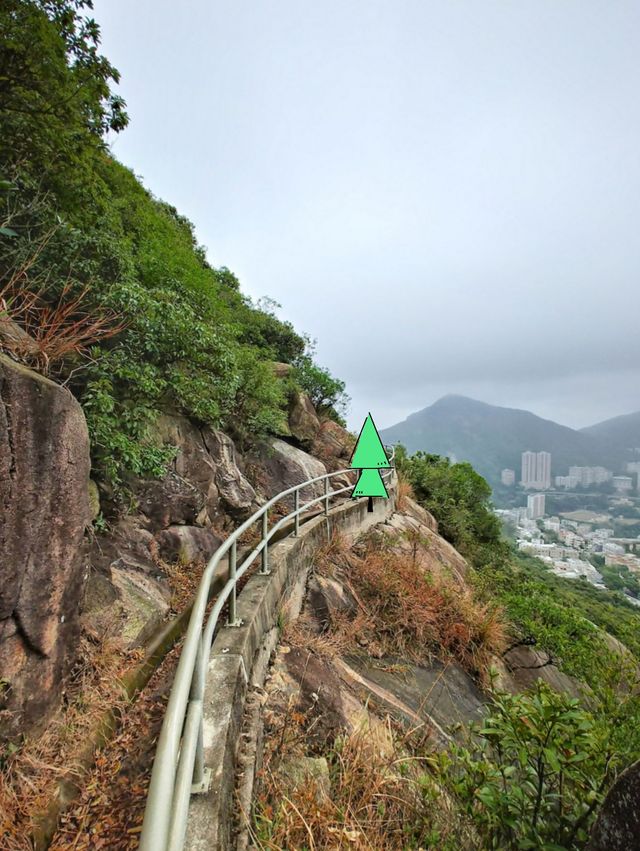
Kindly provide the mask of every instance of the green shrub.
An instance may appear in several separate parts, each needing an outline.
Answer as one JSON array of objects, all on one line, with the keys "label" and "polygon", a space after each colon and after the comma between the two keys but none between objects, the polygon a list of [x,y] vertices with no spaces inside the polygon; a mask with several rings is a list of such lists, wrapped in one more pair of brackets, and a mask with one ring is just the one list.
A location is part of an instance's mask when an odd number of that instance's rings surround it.
[{"label": "green shrub", "polygon": [[548,851],[584,848],[595,813],[620,762],[612,741],[611,730],[573,700],[554,691],[542,682],[529,693],[514,695],[496,693],[486,717],[481,724],[474,726],[468,746],[453,745],[442,763],[442,775],[463,811],[472,822],[482,842],[482,849],[541,849]]}]

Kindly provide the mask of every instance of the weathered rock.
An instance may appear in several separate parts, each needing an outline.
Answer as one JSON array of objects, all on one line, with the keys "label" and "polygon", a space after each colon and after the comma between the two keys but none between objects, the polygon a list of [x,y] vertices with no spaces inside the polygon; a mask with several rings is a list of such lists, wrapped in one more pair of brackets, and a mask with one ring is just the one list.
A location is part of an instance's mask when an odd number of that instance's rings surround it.
[{"label": "weathered rock", "polygon": [[355,438],[347,431],[338,424],[330,420],[321,422],[320,428],[317,434],[311,452],[324,462],[328,470],[336,470],[348,467],[355,443]]},{"label": "weathered rock", "polygon": [[547,653],[540,651],[529,645],[522,644],[508,650],[500,660],[496,660],[494,666],[499,674],[496,683],[497,688],[508,691],[515,694],[526,690],[540,680],[546,683],[558,692],[566,694],[574,698],[579,698],[585,695],[585,688],[576,680],[559,670]]},{"label": "weathered rock", "polygon": [[227,435],[220,431],[208,428],[203,431],[203,436],[205,445],[214,465],[215,477],[215,484],[223,507],[229,514],[240,519],[251,513],[251,509],[256,497],[255,491],[241,471],[234,443]]},{"label": "weathered rock", "polygon": [[637,762],[620,775],[606,797],[592,831],[588,851],[640,851],[640,762]]},{"label": "weathered rock", "polygon": [[160,532],[156,536],[161,557],[168,561],[178,560],[184,563],[195,561],[202,561],[207,562],[221,544],[221,539],[209,529],[195,526],[172,526]]},{"label": "weathered rock", "polygon": [[134,491],[137,497],[139,509],[151,522],[156,529],[162,529],[174,524],[193,524],[204,506],[204,498],[202,492],[192,484],[175,473],[170,471],[161,479],[138,480],[134,485]]},{"label": "weathered rock", "polygon": [[[197,522],[201,525],[218,522],[225,526],[225,513],[238,520],[249,514],[256,497],[255,492],[241,470],[240,462],[233,441],[223,432],[209,428],[200,429],[186,418],[178,415],[163,415],[155,425],[154,431],[157,442],[175,446],[177,451],[173,466],[174,472],[182,479],[198,490],[203,498],[202,506],[197,516]],[[174,520],[174,524],[192,521]]]},{"label": "weathered rock", "polygon": [[[263,464],[267,478],[268,496],[273,496],[306,480],[322,476],[327,472],[324,464],[317,459],[300,449],[278,439],[273,439],[269,447],[263,456]],[[312,499],[324,493],[324,483],[320,482],[304,488],[301,492],[301,501]],[[288,503],[292,504],[293,500],[289,498]]]},{"label": "weathered rock", "polygon": [[74,656],[79,623],[78,610],[85,579],[84,531],[90,519],[88,488],[90,464],[87,426],[80,406],[66,389],[0,355],[0,566],[0,677],[6,682],[0,698],[3,711],[0,732],[8,736],[41,728],[59,701],[65,675]]},{"label": "weathered rock", "polygon": [[273,371],[276,377],[281,379],[287,377],[291,372],[293,370],[293,366],[291,364],[279,362],[273,362],[272,365]]},{"label": "weathered rock", "polygon": [[289,433],[306,449],[310,449],[320,429],[320,422],[315,410],[307,394],[298,390],[290,396],[288,418]]},{"label": "weathered rock", "polygon": [[470,568],[465,560],[452,545],[431,529],[431,516],[428,512],[416,511],[408,506],[407,513],[395,513],[387,523],[379,525],[379,531],[391,537],[389,545],[393,551],[412,552],[415,541],[419,546],[420,560],[424,567],[430,570],[443,569],[463,585]]},{"label": "weathered rock", "polygon": [[422,525],[427,527],[436,534],[438,531],[438,525],[434,516],[422,506],[409,497],[405,497],[405,505],[403,509],[404,513],[409,515],[419,522]]},{"label": "weathered rock", "polygon": [[96,537],[91,548],[91,569],[82,605],[82,618],[85,629],[91,634],[118,637],[125,646],[135,646],[145,641],[159,625],[168,612],[171,594],[165,577],[158,565],[158,544],[148,527],[149,521],[141,515],[130,515],[120,520],[109,532]]},{"label": "weathered rock", "polygon": [[207,511],[214,515],[218,508],[218,495],[214,480],[215,474],[214,463],[205,445],[202,430],[187,418],[177,414],[171,415],[165,414],[158,419],[151,432],[159,443],[176,447],[176,455],[172,465],[173,471],[182,479],[188,482],[202,494]]}]

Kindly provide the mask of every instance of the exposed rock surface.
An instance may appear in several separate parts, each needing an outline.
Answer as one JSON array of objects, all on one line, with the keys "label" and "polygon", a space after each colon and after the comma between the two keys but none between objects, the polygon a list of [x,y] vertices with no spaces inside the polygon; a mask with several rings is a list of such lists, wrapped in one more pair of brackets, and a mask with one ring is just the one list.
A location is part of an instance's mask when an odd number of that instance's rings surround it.
[{"label": "exposed rock surface", "polygon": [[[263,455],[261,460],[266,476],[266,494],[270,497],[303,481],[325,475],[327,471],[323,463],[306,452],[279,439],[273,439]],[[323,482],[319,482],[301,490],[301,500],[308,500],[320,495],[324,492]],[[292,497],[287,502],[292,503]]]},{"label": "exposed rock surface", "polygon": [[206,562],[221,544],[221,539],[209,529],[195,526],[177,525],[162,531],[156,537],[159,547],[161,556],[166,560],[171,561],[178,559],[184,563],[195,561],[201,561]]},{"label": "exposed rock surface", "polygon": [[354,437],[339,425],[331,420],[326,420],[320,424],[311,452],[324,462],[329,471],[347,468],[352,454],[355,443]]},{"label": "exposed rock surface", "polygon": [[585,694],[585,688],[578,681],[559,670],[547,653],[525,644],[521,644],[508,650],[500,660],[496,660],[495,665],[498,672],[497,687],[515,694],[526,690],[540,680],[546,683],[558,692],[564,693],[574,698],[579,698]]},{"label": "exposed rock surface", "polygon": [[306,393],[298,391],[291,395],[289,406],[288,420],[289,432],[305,449],[310,449],[320,429],[320,421],[310,400]]},{"label": "exposed rock surface", "polygon": [[592,831],[588,851],[640,851],[640,762],[637,762],[625,771],[618,779],[609,792],[601,809]]},{"label": "exposed rock surface", "polygon": [[179,560],[183,564],[208,561],[220,545],[224,533],[251,512],[257,504],[257,494],[241,470],[242,462],[230,437],[217,430],[198,427],[184,416],[164,414],[155,425],[154,437],[157,442],[174,446],[176,454],[169,471],[160,479],[133,480],[130,484],[136,499],[136,512],[116,521],[110,529],[96,537],[91,551],[91,570],[83,607],[83,617],[87,630],[100,634],[109,629],[130,647],[145,642],[169,612],[171,594],[163,563]]},{"label": "exposed rock surface", "polygon": [[0,354],[0,568],[0,675],[2,679],[0,731],[5,735],[34,730],[43,725],[60,700],[64,676],[74,655],[78,624],[78,604],[83,591],[85,574],[84,533],[91,516],[88,493],[90,464],[88,435],[84,416],[78,403],[67,390]]}]

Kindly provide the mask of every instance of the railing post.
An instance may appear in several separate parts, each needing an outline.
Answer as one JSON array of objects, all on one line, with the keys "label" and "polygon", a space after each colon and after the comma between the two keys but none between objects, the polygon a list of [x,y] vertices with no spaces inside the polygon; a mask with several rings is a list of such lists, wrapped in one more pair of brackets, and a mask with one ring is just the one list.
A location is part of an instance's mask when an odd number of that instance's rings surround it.
[{"label": "railing post", "polygon": [[233,626],[237,625],[236,608],[237,598],[236,577],[237,555],[237,545],[234,539],[229,552],[229,578],[232,582],[232,588],[229,598],[228,625]]},{"label": "railing post", "polygon": [[325,516],[328,516],[329,512],[329,478],[325,478]]},{"label": "railing post", "polygon": [[267,539],[268,529],[268,511],[265,510],[262,516],[262,540],[263,544],[262,555],[261,574],[265,575],[269,573],[268,562],[268,543]]},{"label": "railing post", "polygon": [[297,538],[299,535],[299,526],[300,494],[299,490],[296,490],[294,496],[294,510],[295,514],[294,527],[294,534]]}]

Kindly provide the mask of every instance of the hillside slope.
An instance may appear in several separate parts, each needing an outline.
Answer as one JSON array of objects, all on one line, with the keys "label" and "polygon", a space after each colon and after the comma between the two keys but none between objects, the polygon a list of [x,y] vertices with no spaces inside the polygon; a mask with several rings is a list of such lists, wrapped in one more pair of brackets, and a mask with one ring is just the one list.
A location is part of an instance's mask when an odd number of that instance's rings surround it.
[{"label": "hillside slope", "polygon": [[608,443],[622,450],[634,450],[640,458],[640,411],[634,413],[615,417],[582,429],[582,433]]},{"label": "hillside slope", "polygon": [[404,421],[381,431],[382,438],[389,443],[401,442],[411,453],[420,450],[436,454],[454,456],[459,461],[468,461],[494,485],[499,481],[500,471],[506,467],[514,469],[519,476],[522,452],[526,450],[552,452],[552,474],[565,474],[570,465],[602,465],[619,470],[625,453],[603,438],[566,427],[523,410],[499,407],[458,395],[447,395],[428,407],[411,415]]}]

